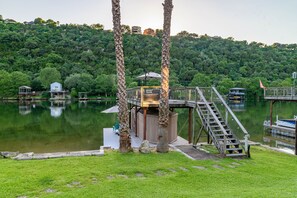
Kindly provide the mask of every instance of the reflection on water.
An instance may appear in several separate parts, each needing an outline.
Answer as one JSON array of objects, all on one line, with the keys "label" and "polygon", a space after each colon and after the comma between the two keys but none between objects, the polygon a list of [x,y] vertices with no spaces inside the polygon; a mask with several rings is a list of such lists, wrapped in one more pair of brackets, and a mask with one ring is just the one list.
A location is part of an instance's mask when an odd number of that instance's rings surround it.
[{"label": "reflection on water", "polygon": [[62,101],[51,101],[50,112],[51,112],[51,116],[56,118],[61,116],[62,115],[62,111],[66,108],[66,101],[64,100]]},{"label": "reflection on water", "polygon": [[279,135],[281,134],[271,132],[271,130],[270,129],[266,129],[264,133],[263,140],[265,143],[273,147],[275,147],[281,149],[286,152],[293,153],[294,153],[295,147],[295,139],[296,138],[283,135]]},{"label": "reflection on water", "polygon": [[20,105],[19,108],[19,114],[23,115],[27,115],[27,114],[31,113],[31,105]]},{"label": "reflection on water", "polygon": [[245,100],[229,100],[228,102],[228,106],[230,107],[233,112],[244,111],[246,110],[245,104]]},{"label": "reflection on water", "polygon": [[48,102],[43,102],[41,103],[29,103],[25,104],[11,103],[0,103],[0,151],[14,151],[27,152],[31,151],[36,152],[52,152],[65,151],[86,150],[97,149],[102,145],[103,141],[102,133],[104,127],[112,127],[116,119],[116,114],[104,114],[100,112],[114,105],[114,102],[89,102],[82,107],[77,103],[66,103],[52,104]]}]

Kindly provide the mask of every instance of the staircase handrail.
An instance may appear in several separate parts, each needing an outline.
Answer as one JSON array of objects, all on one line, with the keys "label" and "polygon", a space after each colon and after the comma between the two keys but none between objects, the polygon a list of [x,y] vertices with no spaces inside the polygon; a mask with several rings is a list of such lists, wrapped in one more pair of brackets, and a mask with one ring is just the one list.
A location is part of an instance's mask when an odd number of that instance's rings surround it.
[{"label": "staircase handrail", "polygon": [[221,101],[224,106],[230,114],[241,129],[245,135],[249,135],[249,134],[242,124],[241,123],[233,112],[222,97],[216,89],[217,88],[213,87],[211,88],[213,89],[215,93]]},{"label": "staircase handrail", "polygon": [[214,92],[218,97],[221,101],[222,103],[230,114],[234,120],[240,128],[244,134],[244,148],[246,153],[247,153],[249,149],[248,146],[248,139],[250,136],[246,129],[244,127],[233,112],[222,97],[216,89],[215,87],[212,87],[212,89]]},{"label": "staircase handrail", "polygon": [[219,126],[222,131],[225,135],[229,135],[228,134],[225,129],[222,125],[221,123],[214,112],[213,111],[209,104],[208,103],[202,92],[199,88],[200,87],[196,87],[196,89],[200,97],[207,107],[207,108],[210,112],[213,117]]}]

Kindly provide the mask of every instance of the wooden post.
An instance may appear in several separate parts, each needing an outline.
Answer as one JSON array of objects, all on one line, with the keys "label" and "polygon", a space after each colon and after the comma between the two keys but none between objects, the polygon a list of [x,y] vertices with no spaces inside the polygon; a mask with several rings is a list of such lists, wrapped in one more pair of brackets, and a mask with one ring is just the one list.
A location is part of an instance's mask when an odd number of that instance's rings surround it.
[{"label": "wooden post", "polygon": [[226,113],[225,114],[225,121],[227,125],[228,123],[228,111],[229,110],[225,109]]},{"label": "wooden post", "polygon": [[146,140],[146,131],[147,127],[146,126],[147,112],[147,108],[145,108],[147,107],[143,108],[143,139]]},{"label": "wooden post", "polygon": [[297,120],[295,120],[295,155],[297,155]]},{"label": "wooden post", "polygon": [[131,109],[131,105],[129,104],[128,103],[129,115],[129,127],[130,131],[132,127],[131,124],[131,110],[133,107]]},{"label": "wooden post", "polygon": [[137,121],[138,123],[137,118],[138,116],[137,115],[138,109],[137,111],[137,106],[135,106],[135,137],[137,137],[138,136],[137,131],[138,126],[137,125]]},{"label": "wooden post", "polygon": [[189,144],[192,143],[192,130],[193,126],[192,128],[192,123],[193,117],[192,116],[193,112],[192,114],[193,110],[193,108],[189,108],[188,123],[188,142]]},{"label": "wooden post", "polygon": [[274,101],[272,100],[270,103],[270,127],[272,126],[273,118],[272,120],[273,110],[273,105]]}]

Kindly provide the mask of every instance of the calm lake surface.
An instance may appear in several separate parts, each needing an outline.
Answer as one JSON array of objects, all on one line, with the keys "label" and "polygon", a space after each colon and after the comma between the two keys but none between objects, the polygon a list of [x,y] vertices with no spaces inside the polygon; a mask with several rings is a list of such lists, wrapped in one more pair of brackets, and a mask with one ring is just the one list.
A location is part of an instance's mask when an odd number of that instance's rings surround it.
[{"label": "calm lake surface", "polygon": [[[81,103],[59,104],[52,104],[47,101],[42,103],[29,104],[7,103],[0,103],[0,151],[41,152],[47,152],[70,151],[99,149],[103,142],[103,128],[109,128],[113,126],[117,118],[115,113],[106,114],[100,112],[116,104],[113,102],[95,102]],[[273,146],[280,146],[280,141],[294,145],[294,140],[285,138],[273,137],[268,133],[264,131],[263,124],[264,120],[269,120],[269,102],[264,101],[260,102],[248,102],[243,105],[239,105],[233,108],[236,115],[251,135],[250,140],[263,143]],[[297,103],[292,102],[290,103],[279,102],[274,104],[274,119],[279,114],[279,119],[290,118],[297,114]],[[176,109],[179,114],[178,121],[178,135],[187,139],[188,110]]]},{"label": "calm lake surface", "polygon": [[116,114],[110,114],[100,113],[108,107],[112,106],[116,103],[93,102],[83,103],[59,104],[52,104],[48,102],[31,104],[5,103],[0,103],[0,151],[14,151],[27,152],[32,151],[37,153],[41,152],[73,151],[99,149],[103,142],[103,128],[112,127],[116,119]]}]

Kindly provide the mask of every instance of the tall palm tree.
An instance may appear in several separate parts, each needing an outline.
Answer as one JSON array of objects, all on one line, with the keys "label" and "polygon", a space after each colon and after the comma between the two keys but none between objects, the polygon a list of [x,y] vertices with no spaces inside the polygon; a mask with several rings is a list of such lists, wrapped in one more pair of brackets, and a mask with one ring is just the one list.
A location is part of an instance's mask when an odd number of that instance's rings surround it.
[{"label": "tall palm tree", "polygon": [[169,75],[170,53],[170,37],[171,19],[172,11],[173,7],[172,0],[164,0],[163,9],[164,7],[164,19],[163,26],[162,49],[162,53],[161,74],[162,78],[161,79],[161,91],[159,109],[159,141],[157,145],[157,151],[160,152],[165,153],[163,152],[168,152],[169,148],[168,147],[168,133],[169,111]]},{"label": "tall palm tree", "polygon": [[120,4],[120,0],[112,0],[113,27],[115,47],[116,59],[117,74],[118,96],[118,101],[119,111],[118,115],[120,126],[120,152],[124,153],[130,151],[131,149],[131,139],[129,131],[129,119],[127,103],[127,98],[125,78],[125,72],[124,59],[122,39],[121,23]]}]

